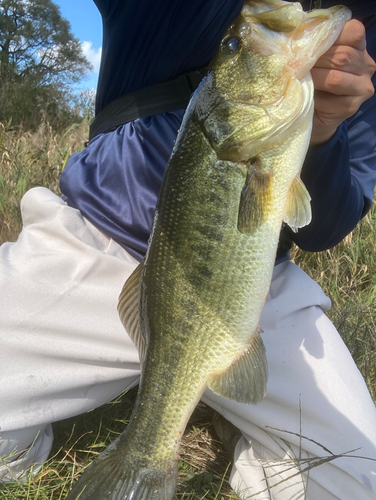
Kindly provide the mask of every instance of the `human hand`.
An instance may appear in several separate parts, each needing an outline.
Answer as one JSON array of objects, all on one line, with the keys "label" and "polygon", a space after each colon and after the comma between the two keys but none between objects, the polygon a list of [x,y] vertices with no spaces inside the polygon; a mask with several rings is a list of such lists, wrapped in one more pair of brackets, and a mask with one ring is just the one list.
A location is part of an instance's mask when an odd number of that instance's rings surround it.
[{"label": "human hand", "polygon": [[315,89],[315,96],[313,126],[310,145],[317,146],[327,142],[335,133],[339,125],[346,119],[356,113],[362,103],[374,94],[374,89],[371,78],[376,69],[376,64],[366,50],[366,42],[364,26],[360,21],[353,19],[346,23],[340,35],[332,47],[320,57],[311,71]]}]

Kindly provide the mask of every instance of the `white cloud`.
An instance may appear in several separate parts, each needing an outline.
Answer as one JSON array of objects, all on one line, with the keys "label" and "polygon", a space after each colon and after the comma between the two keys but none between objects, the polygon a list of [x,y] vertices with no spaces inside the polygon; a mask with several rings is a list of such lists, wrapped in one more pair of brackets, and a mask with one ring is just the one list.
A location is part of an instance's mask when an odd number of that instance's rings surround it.
[{"label": "white cloud", "polygon": [[93,68],[93,73],[98,74],[100,65],[102,49],[101,47],[97,50],[92,47],[92,42],[88,41],[84,41],[82,44],[82,49],[85,56],[90,62],[92,65],[94,69]]}]

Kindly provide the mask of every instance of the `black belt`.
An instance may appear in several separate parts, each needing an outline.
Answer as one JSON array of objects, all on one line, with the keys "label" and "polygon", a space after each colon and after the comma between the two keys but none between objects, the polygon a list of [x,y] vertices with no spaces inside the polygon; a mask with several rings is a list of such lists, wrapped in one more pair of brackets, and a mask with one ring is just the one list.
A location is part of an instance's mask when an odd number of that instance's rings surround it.
[{"label": "black belt", "polygon": [[186,108],[193,92],[195,91],[206,72],[208,68],[204,68],[179,76],[172,80],[140,89],[122,96],[112,101],[108,104],[98,113],[90,126],[89,140],[100,134],[116,129],[119,126],[141,117],[154,115],[155,114]]}]

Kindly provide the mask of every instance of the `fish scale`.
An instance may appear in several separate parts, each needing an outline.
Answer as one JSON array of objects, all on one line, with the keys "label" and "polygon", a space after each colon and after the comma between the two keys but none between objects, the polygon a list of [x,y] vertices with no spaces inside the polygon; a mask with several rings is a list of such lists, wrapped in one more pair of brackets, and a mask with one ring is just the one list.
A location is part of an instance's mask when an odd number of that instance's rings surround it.
[{"label": "fish scale", "polygon": [[258,322],[269,288],[282,220],[295,231],[311,222],[310,197],[299,176],[309,142],[313,109],[313,86],[309,71],[316,61],[334,42],[350,14],[347,8],[337,7],[304,14],[300,4],[274,0],[262,0],[257,2],[246,1],[240,15],[225,32],[208,74],[192,98],[186,113],[166,171],[157,206],[147,255],[126,282],[120,295],[118,308],[121,320],[140,353],[141,371],[140,387],[131,419],[125,431],[89,466],[68,496],[68,500],[171,500],[175,493],[179,444],[187,422],[203,392],[208,387],[217,394],[244,403],[259,403],[266,393],[267,363]]}]

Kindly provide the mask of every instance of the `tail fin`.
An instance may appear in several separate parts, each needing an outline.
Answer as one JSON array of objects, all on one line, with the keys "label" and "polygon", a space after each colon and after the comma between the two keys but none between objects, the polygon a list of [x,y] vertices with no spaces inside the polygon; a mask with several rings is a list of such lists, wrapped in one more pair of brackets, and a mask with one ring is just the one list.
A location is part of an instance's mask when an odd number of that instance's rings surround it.
[{"label": "tail fin", "polygon": [[65,500],[170,500],[174,497],[177,480],[177,470],[171,473],[146,467],[137,468],[136,461],[124,455],[117,450],[118,438],[98,456],[82,475]]}]

